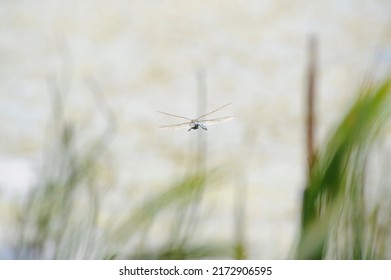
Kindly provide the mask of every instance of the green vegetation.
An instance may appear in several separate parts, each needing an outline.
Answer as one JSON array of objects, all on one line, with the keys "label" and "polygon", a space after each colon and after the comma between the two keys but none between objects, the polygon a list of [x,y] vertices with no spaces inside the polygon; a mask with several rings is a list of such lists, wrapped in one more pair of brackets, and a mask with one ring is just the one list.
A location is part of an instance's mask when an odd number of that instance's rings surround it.
[{"label": "green vegetation", "polygon": [[[15,242],[19,258],[46,259],[168,259],[247,258],[244,236],[240,229],[232,229],[237,235],[236,241],[217,243],[218,238],[200,243],[194,235],[204,229],[199,227],[199,214],[206,190],[224,175],[216,170],[207,170],[205,166],[205,156],[199,161],[195,172],[190,172],[181,180],[159,193],[151,194],[141,206],[129,207],[113,219],[103,218],[108,215],[104,209],[105,197],[98,181],[99,163],[115,130],[115,123],[109,110],[103,106],[108,125],[103,134],[81,148],[78,135],[72,125],[64,120],[61,92],[54,89],[53,118],[39,183],[32,191],[18,215],[18,234]],[[297,244],[292,258],[308,259],[382,259],[391,257],[391,202],[389,182],[374,179],[378,167],[373,164],[374,147],[385,148],[380,145],[391,116],[391,82],[387,81],[362,92],[333,132],[329,136],[326,144],[318,149],[303,195],[301,225]],[[167,233],[158,243],[149,234],[160,224],[164,215],[171,216],[170,223],[166,221]],[[100,95],[96,93],[97,103],[102,104]],[[389,170],[381,170],[380,177]],[[203,149],[201,138],[198,149]],[[236,225],[241,226],[240,220]]]},{"label": "green vegetation", "polygon": [[370,163],[374,146],[378,144],[387,128],[391,114],[391,84],[389,80],[378,86],[363,91],[331,135],[325,147],[320,149],[310,174],[303,198],[301,231],[295,257],[301,259],[383,259],[390,250],[389,245],[391,234],[391,199],[389,189],[379,188],[367,179],[376,171]]},{"label": "green vegetation", "polygon": [[[107,120],[107,126],[102,135],[80,147],[81,140],[73,126],[64,120],[62,91],[54,90],[53,116],[49,131],[43,166],[38,184],[32,191],[23,207],[18,215],[19,225],[16,243],[17,258],[28,259],[192,259],[224,257],[230,254],[227,244],[208,243],[198,244],[193,235],[197,231],[200,207],[206,183],[210,188],[219,177],[217,169],[206,171],[204,159],[199,161],[194,172],[188,174],[181,180],[160,193],[151,194],[140,207],[129,207],[123,205],[121,213],[112,213],[102,206],[106,203],[103,189],[98,181],[101,161],[115,127],[111,112],[108,108],[101,106]],[[164,223],[166,227],[162,234],[166,240],[160,244],[147,234],[157,225],[162,224],[163,215],[168,215],[172,218]],[[93,87],[97,104],[101,101],[98,87]],[[148,244],[155,243],[154,247]]]}]

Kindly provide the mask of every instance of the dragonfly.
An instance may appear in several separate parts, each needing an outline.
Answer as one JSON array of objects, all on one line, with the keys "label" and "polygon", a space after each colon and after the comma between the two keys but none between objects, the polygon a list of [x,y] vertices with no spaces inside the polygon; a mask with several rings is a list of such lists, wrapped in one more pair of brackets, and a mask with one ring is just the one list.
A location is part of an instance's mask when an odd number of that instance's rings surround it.
[{"label": "dragonfly", "polygon": [[173,117],[179,118],[187,120],[186,122],[178,124],[161,126],[160,128],[165,129],[179,129],[189,127],[188,131],[195,130],[201,128],[204,130],[208,130],[206,125],[211,125],[224,122],[233,119],[233,117],[231,116],[223,117],[212,119],[206,119],[204,118],[222,109],[231,104],[232,103],[228,103],[224,105],[195,119],[193,119],[168,113],[160,111],[156,111],[159,113]]}]

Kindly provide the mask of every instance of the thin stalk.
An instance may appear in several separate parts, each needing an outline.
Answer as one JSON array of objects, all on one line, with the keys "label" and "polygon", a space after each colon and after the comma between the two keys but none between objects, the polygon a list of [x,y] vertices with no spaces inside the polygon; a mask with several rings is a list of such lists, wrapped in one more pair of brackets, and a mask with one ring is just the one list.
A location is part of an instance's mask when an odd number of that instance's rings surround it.
[{"label": "thin stalk", "polygon": [[307,113],[306,132],[306,136],[308,171],[308,175],[310,174],[316,156],[314,140],[315,136],[315,103],[316,95],[317,61],[317,46],[318,46],[316,37],[312,36],[309,40],[308,53],[308,58],[307,81]]}]

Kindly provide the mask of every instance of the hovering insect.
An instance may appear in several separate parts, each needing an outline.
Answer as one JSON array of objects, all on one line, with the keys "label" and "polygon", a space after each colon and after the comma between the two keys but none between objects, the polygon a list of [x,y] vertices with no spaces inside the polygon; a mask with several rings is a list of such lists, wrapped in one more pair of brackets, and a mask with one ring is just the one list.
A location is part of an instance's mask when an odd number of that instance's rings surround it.
[{"label": "hovering insect", "polygon": [[185,117],[171,114],[159,111],[156,111],[162,114],[187,120],[187,122],[178,124],[161,126],[160,128],[165,129],[179,129],[187,127],[191,127],[187,131],[199,129],[200,127],[205,130],[208,130],[206,126],[215,124],[227,121],[232,119],[234,118],[230,116],[213,119],[202,119],[209,115],[218,111],[231,104],[232,103],[228,103],[212,111],[201,116],[196,119],[192,119]]}]

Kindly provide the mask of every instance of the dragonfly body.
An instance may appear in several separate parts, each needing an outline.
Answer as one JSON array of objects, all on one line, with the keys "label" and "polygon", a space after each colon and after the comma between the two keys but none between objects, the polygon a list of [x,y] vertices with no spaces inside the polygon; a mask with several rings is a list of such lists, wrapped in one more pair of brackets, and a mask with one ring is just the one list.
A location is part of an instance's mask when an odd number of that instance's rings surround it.
[{"label": "dragonfly body", "polygon": [[199,129],[200,127],[205,130],[208,130],[206,126],[201,122],[196,120],[192,120],[189,124],[190,125],[190,129],[187,131]]},{"label": "dragonfly body", "polygon": [[196,119],[192,119],[185,117],[171,114],[159,111],[158,112],[169,116],[183,119],[187,120],[187,122],[178,124],[162,126],[161,128],[166,129],[178,129],[188,127],[190,127],[187,131],[199,129],[200,127],[204,130],[208,130],[206,125],[210,125],[219,123],[227,121],[232,119],[234,118],[230,116],[228,117],[224,117],[213,119],[203,119],[207,116],[218,111],[227,106],[231,104],[232,103],[228,103],[223,106],[216,109],[208,113],[203,115]]}]

